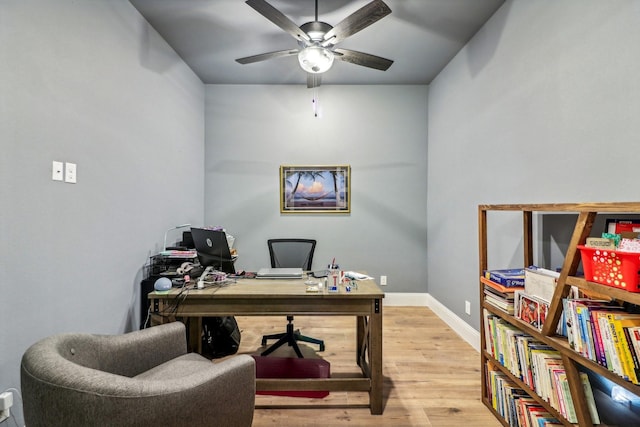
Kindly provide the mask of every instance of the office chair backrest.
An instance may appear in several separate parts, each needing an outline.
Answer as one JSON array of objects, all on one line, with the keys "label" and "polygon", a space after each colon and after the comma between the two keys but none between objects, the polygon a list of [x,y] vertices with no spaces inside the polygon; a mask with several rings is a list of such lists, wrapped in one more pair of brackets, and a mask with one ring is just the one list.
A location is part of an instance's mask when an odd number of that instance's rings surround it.
[{"label": "office chair backrest", "polygon": [[268,239],[268,243],[271,265],[274,268],[283,268],[300,267],[304,270],[311,271],[314,251],[315,250],[316,240],[308,239],[284,238],[282,239]]}]

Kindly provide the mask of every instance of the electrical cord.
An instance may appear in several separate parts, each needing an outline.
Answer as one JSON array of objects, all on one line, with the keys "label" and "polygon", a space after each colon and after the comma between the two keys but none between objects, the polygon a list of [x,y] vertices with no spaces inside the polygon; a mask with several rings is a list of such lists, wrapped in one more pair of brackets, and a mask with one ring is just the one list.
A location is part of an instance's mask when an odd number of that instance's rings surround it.
[{"label": "electrical cord", "polygon": [[[224,273],[217,271],[211,271],[213,280],[199,280],[196,282],[186,282],[182,284],[179,291],[171,301],[161,312],[153,313],[162,317],[168,317],[176,315],[181,304],[188,296],[191,290],[200,290],[214,288],[220,288],[225,287],[231,284],[237,283],[236,279],[231,279]],[[145,322],[145,328],[149,320],[152,313],[151,307],[149,307],[147,318]]]}]

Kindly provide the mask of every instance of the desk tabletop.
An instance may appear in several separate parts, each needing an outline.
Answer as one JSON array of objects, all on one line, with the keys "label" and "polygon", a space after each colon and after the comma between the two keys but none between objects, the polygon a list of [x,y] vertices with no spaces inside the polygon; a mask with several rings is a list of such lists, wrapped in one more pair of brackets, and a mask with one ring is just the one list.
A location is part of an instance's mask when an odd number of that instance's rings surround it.
[{"label": "desk tabletop", "polygon": [[[319,292],[307,292],[306,279],[244,279],[240,278],[234,283],[208,286],[203,289],[197,289],[192,286],[188,286],[188,298],[192,299],[203,298],[236,298],[240,297],[247,298],[280,298],[284,296],[291,298],[312,298],[316,299],[335,298],[364,298],[368,299],[375,298],[384,298],[384,293],[374,280],[357,280],[357,290],[353,286],[351,292],[346,292],[344,285],[341,285],[339,293]],[[172,299],[186,291],[181,288],[172,288],[171,290],[163,292],[156,291],[149,293],[149,298],[160,299]],[[315,283],[324,279],[314,279]]]}]

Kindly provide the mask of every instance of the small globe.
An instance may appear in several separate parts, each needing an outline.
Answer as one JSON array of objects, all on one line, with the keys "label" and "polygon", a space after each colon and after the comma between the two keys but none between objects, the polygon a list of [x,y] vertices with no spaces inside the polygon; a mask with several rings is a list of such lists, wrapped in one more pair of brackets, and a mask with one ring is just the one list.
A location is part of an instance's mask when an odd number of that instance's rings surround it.
[{"label": "small globe", "polygon": [[155,283],[154,284],[154,289],[157,291],[167,291],[171,289],[172,285],[172,283],[170,279],[165,277],[160,277],[162,278],[157,279]]}]

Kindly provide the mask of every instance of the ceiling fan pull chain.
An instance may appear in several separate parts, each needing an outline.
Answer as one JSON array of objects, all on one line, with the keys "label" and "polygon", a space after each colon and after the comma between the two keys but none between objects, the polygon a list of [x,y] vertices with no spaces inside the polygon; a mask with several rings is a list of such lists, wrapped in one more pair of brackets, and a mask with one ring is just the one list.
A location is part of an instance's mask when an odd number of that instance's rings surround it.
[{"label": "ceiling fan pull chain", "polygon": [[313,92],[312,104],[313,108],[314,117],[318,118],[319,103],[318,94],[319,88],[318,90],[318,85],[314,85]]}]

